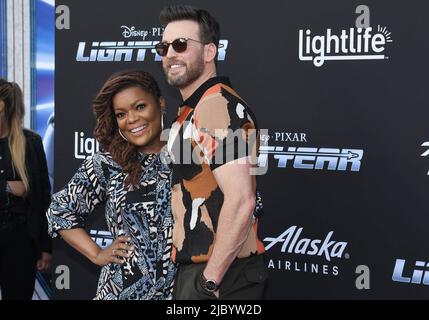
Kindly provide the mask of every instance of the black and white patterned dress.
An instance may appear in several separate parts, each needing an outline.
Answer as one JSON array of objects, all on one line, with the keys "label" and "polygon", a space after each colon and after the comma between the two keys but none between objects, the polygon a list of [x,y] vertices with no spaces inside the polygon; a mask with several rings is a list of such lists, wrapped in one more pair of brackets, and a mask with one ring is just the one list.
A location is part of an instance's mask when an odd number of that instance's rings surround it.
[{"label": "black and white patterned dress", "polygon": [[47,213],[49,225],[49,232],[52,237],[57,237],[59,230],[83,227],[87,216],[96,210],[98,205],[105,203],[105,215],[108,227],[114,238],[123,235],[130,236],[135,249],[132,255],[123,265],[109,264],[102,268],[95,299],[121,299],[143,300],[150,299],[171,299],[175,272],[175,267],[171,260],[173,220],[170,207],[171,193],[170,181],[171,169],[162,162],[159,154],[138,155],[143,167],[139,189],[126,187],[124,181],[127,176],[113,159],[109,153],[98,153],[83,162],[81,166],[64,189],[53,195],[52,201]]}]

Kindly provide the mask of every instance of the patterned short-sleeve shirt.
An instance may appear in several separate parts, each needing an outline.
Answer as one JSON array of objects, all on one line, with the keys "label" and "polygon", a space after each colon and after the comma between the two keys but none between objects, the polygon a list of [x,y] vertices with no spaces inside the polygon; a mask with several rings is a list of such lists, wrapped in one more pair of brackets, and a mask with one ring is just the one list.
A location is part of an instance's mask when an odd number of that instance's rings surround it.
[{"label": "patterned short-sleeve shirt", "polygon": [[[172,208],[174,219],[173,244],[173,261],[184,264],[206,262],[210,257],[213,247],[220,211],[223,204],[224,196],[213,174],[215,169],[231,161],[251,155],[258,148],[256,119],[248,106],[231,87],[227,78],[221,77],[216,77],[210,79],[200,86],[181,106],[177,117],[171,128],[168,145],[170,155],[173,162],[172,195]],[[264,247],[257,235],[258,213],[261,209],[261,204],[259,200],[254,216],[253,227],[237,257],[242,258],[255,254],[260,254],[264,252]],[[254,185],[256,194],[256,179],[254,175]],[[250,135],[257,139],[249,139]]]}]

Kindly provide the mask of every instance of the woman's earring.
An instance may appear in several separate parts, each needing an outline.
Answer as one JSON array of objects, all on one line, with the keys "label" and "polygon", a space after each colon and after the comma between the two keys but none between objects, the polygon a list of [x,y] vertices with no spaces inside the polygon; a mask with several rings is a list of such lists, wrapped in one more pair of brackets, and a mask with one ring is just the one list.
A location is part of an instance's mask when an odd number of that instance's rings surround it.
[{"label": "woman's earring", "polygon": [[165,130],[164,129],[164,113],[161,113],[161,131]]},{"label": "woman's earring", "polygon": [[119,128],[118,127],[118,131],[120,135],[124,140],[128,142],[127,138],[125,137]]}]

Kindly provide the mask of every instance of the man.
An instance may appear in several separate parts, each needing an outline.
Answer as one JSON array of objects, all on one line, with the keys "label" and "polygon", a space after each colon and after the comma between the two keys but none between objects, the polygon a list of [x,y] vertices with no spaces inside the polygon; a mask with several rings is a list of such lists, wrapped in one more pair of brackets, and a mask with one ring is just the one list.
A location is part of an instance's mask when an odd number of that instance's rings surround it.
[{"label": "man", "polygon": [[249,152],[256,153],[256,120],[246,104],[231,87],[228,78],[217,77],[215,61],[219,44],[219,24],[207,11],[181,5],[164,8],[160,14],[160,21],[165,27],[162,42],[156,46],[157,53],[162,57],[163,68],[169,84],[178,88],[184,101],[172,126],[168,146],[173,159],[172,204],[174,220],[173,241],[174,246],[173,259],[179,266],[173,294],[175,299],[262,299],[266,285],[267,271],[263,258],[264,246],[257,236],[256,177],[251,173],[255,163]]}]

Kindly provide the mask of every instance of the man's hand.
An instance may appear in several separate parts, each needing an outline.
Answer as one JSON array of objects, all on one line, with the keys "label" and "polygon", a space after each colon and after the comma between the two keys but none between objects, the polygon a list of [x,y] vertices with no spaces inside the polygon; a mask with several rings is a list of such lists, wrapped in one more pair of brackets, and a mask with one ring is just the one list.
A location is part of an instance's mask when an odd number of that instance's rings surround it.
[{"label": "man's hand", "polygon": [[51,264],[52,259],[52,255],[50,253],[46,252],[42,252],[41,257],[37,262],[36,267],[37,265],[37,270],[41,272],[46,272],[50,266]]},{"label": "man's hand", "polygon": [[102,266],[106,265],[110,263],[122,264],[125,262],[125,258],[129,258],[134,250],[134,247],[127,244],[131,239],[129,237],[121,236],[114,240],[110,246],[105,249],[100,250],[95,258],[94,257],[93,263],[98,264],[96,265]]}]

